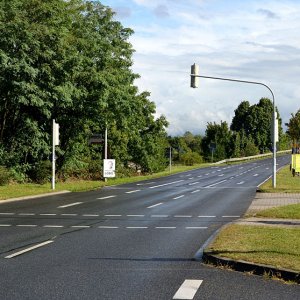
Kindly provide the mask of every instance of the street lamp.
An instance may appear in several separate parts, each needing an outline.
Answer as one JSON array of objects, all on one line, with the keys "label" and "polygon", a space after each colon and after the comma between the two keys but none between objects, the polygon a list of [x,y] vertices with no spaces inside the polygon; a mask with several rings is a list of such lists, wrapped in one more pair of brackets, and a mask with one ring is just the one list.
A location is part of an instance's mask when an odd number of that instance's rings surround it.
[{"label": "street lamp", "polygon": [[273,124],[272,128],[273,134],[272,138],[273,146],[273,176],[272,180],[273,188],[276,188],[276,144],[278,131],[276,130],[277,126],[276,118],[277,115],[275,105],[275,99],[274,94],[270,87],[263,83],[259,82],[242,80],[227,78],[215,77],[199,75],[199,67],[198,65],[194,63],[191,67],[191,87],[193,88],[197,88],[199,87],[199,83],[198,78],[212,79],[215,80],[229,81],[234,82],[251,84],[260,85],[266,87],[270,92],[272,96],[273,104]]}]

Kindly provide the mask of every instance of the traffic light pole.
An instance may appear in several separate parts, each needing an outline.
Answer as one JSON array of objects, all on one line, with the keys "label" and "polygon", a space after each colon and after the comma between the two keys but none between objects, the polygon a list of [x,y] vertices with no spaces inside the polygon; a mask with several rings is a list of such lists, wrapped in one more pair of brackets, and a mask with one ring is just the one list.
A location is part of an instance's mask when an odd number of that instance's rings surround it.
[{"label": "traffic light pole", "polygon": [[270,92],[272,96],[273,106],[273,142],[273,176],[272,180],[273,188],[276,188],[276,150],[277,152],[276,145],[276,116],[275,99],[274,94],[270,87],[263,83],[259,82],[242,80],[227,78],[198,75],[199,71],[199,69],[198,65],[194,64],[191,68],[191,87],[196,88],[198,87],[198,83],[196,79],[197,78],[202,78],[209,79],[226,81],[242,83],[260,85],[266,87]]}]

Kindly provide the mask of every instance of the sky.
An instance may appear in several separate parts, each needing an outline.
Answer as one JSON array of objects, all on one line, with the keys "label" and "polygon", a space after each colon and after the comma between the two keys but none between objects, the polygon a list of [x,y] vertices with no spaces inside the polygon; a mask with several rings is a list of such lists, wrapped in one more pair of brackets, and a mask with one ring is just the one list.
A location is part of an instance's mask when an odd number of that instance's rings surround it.
[{"label": "sky", "polygon": [[151,93],[150,100],[155,102],[157,109],[157,116],[164,114],[169,122],[168,133],[172,135],[180,135],[188,131],[197,134],[204,134],[207,123],[225,121],[231,123],[235,110],[241,101],[248,100],[252,106],[263,97],[272,98],[269,90],[263,86],[207,79],[200,79],[198,89],[190,89],[190,68],[193,63],[199,64],[201,76],[221,77],[260,82],[269,86],[273,91],[277,108],[284,124],[288,122],[292,113],[296,113],[300,108],[300,83],[300,0],[141,0],[99,0],[102,4],[111,7],[116,13],[114,18],[135,32],[129,40],[135,50],[133,57],[133,71],[142,77],[135,82],[141,92],[146,90]]}]

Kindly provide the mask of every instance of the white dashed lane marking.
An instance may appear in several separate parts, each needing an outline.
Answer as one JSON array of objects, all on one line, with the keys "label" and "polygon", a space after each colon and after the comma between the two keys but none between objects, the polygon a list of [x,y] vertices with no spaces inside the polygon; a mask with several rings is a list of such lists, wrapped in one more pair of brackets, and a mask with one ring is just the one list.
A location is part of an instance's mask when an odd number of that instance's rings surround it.
[{"label": "white dashed lane marking", "polygon": [[101,200],[108,199],[116,197],[116,195],[112,195],[110,196],[102,197],[96,199]]},{"label": "white dashed lane marking", "polygon": [[184,196],[186,195],[182,195],[178,196],[173,198],[175,200],[185,197]]},{"label": "white dashed lane marking", "polygon": [[148,209],[156,207],[163,204],[164,203],[159,203],[155,204],[151,206],[147,207]]},{"label": "white dashed lane marking", "polygon": [[20,251],[14,253],[5,257],[6,258],[8,259],[13,258],[22,254],[33,250],[41,247],[53,242],[54,241],[50,240],[33,246]]},{"label": "white dashed lane marking", "polygon": [[176,181],[164,184],[153,186],[148,188],[150,189],[154,189],[160,187],[166,186],[178,183],[183,181],[185,180],[180,180]]},{"label": "white dashed lane marking", "polygon": [[203,281],[204,280],[192,280],[186,279],[177,291],[173,297],[173,299],[194,299],[194,297],[199,288]]},{"label": "white dashed lane marking", "polygon": [[57,208],[65,208],[78,205],[84,203],[82,202],[75,202],[77,203],[73,203],[65,205],[60,206]]},{"label": "white dashed lane marking", "polygon": [[194,190],[196,191],[192,191],[191,194],[200,192],[200,190]]},{"label": "white dashed lane marking", "polygon": [[142,190],[134,190],[126,192],[128,194],[135,193],[140,191]]}]

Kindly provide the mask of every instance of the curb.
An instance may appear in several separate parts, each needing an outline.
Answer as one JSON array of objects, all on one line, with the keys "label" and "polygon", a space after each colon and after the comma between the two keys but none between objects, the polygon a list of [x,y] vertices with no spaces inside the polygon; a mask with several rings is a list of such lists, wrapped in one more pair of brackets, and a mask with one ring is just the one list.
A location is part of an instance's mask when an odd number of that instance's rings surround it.
[{"label": "curb", "polygon": [[68,193],[70,193],[70,191],[64,190],[62,191],[54,192],[42,194],[26,196],[15,198],[11,198],[0,200],[0,205],[6,203],[18,201],[26,200],[30,199],[41,198],[45,197],[58,195]]},{"label": "curb", "polygon": [[240,260],[234,260],[227,258],[222,257],[212,254],[214,252],[204,251],[203,256],[203,262],[207,264],[212,264],[216,266],[221,266],[228,267],[236,271],[243,272],[250,272],[256,275],[260,275],[261,276],[266,275],[270,277],[274,276],[287,281],[294,281],[298,284],[300,284],[300,272],[280,268],[276,268],[272,266],[260,264],[256,264]]}]

